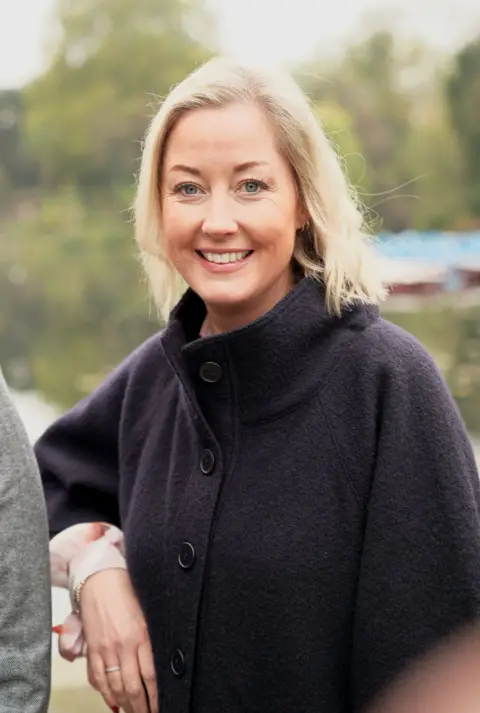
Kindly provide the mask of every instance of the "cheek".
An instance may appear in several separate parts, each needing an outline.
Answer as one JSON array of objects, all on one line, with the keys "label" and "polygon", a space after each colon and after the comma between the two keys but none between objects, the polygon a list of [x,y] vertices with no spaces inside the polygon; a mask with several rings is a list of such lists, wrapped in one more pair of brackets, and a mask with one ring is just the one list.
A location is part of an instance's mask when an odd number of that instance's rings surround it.
[{"label": "cheek", "polygon": [[166,205],[162,210],[162,231],[165,250],[168,256],[176,252],[187,244],[191,239],[195,232],[195,223],[191,211],[186,211],[184,206],[178,205]]},{"label": "cheek", "polygon": [[251,223],[252,229],[260,243],[262,243],[278,253],[293,252],[296,229],[296,223],[294,211],[287,205],[284,206],[276,204],[272,205],[269,201],[265,201]]}]

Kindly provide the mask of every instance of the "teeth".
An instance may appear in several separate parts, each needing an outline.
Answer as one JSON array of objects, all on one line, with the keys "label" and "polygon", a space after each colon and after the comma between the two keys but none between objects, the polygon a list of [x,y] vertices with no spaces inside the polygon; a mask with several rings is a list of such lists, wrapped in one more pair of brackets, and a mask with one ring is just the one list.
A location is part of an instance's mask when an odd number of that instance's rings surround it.
[{"label": "teeth", "polygon": [[249,253],[251,251],[244,251],[240,252],[218,253],[202,252],[201,254],[207,261],[218,264],[235,262],[245,258]]}]

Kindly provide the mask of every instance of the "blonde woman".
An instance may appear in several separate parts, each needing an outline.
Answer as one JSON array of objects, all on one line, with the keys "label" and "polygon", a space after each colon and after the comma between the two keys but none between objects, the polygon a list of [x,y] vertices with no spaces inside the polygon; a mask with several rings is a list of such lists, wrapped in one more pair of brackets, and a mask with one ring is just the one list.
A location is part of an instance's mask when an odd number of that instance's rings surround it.
[{"label": "blonde woman", "polygon": [[168,320],[167,326],[128,357],[99,388],[49,429],[35,448],[46,490],[52,535],[81,523],[100,521],[122,529],[128,570],[115,567],[71,577],[72,598],[84,628],[90,679],[108,703],[136,713],[150,710],[165,713],[292,713],[356,713],[417,657],[475,619],[480,611],[480,498],[476,467],[465,429],[448,391],[430,357],[412,337],[380,318],[378,304],[385,294],[360,211],[336,155],[299,88],[289,78],[217,58],[202,67],[173,89],[153,120],[146,137],[136,199],[136,237],[159,309]]}]

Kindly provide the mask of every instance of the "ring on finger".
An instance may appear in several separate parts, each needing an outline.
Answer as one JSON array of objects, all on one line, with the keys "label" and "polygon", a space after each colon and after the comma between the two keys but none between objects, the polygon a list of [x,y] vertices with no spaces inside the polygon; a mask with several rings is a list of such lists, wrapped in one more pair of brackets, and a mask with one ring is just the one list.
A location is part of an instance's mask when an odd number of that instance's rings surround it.
[{"label": "ring on finger", "polygon": [[105,668],[105,673],[110,673],[114,672],[121,671],[121,667],[118,665],[114,665],[116,666],[110,666]]}]

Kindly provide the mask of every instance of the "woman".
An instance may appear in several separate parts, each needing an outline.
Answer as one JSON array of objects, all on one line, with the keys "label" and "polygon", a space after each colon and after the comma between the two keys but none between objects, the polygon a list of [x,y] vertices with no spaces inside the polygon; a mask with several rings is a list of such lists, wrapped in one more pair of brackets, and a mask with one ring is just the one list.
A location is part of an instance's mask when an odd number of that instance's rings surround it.
[{"label": "woman", "polygon": [[6,385],[0,370],[0,627],[0,710],[12,713],[47,713],[50,689],[51,617],[50,583],[48,567],[48,533],[46,512],[39,475],[27,436],[8,393]]},{"label": "woman", "polygon": [[290,79],[215,59],[181,82],[165,100],[146,137],[136,202],[136,234],[158,306],[168,314],[186,283],[189,288],[170,314],[167,327],[128,357],[97,390],[51,427],[37,445],[53,535],[80,523],[103,521],[123,529],[127,564],[138,606],[125,570],[102,571],[73,583],[74,602],[79,605],[88,649],[90,678],[108,702],[133,711],[147,710],[141,684],[150,685],[148,639],[142,627],[140,605],[151,640],[161,713],[261,712],[356,713],[416,658],[478,617],[480,609],[480,495],[474,458],[462,421],[432,360],[412,337],[380,318],[377,303],[385,296],[360,213],[334,151],[312,114],[306,98]]}]

